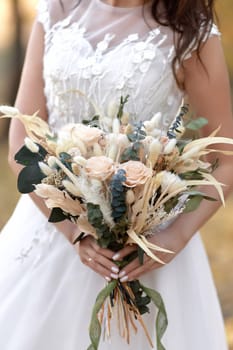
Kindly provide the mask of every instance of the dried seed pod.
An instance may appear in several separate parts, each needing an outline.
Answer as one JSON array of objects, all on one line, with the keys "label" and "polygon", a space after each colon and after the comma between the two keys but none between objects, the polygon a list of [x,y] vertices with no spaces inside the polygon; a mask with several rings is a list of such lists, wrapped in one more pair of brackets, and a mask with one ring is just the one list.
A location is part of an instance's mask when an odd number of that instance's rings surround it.
[{"label": "dried seed pod", "polygon": [[155,139],[150,145],[149,149],[149,153],[148,160],[150,161],[152,168],[154,167],[162,150],[162,146],[159,140]]},{"label": "dried seed pod", "polygon": [[77,187],[77,185],[75,185],[71,182],[67,180],[63,180],[63,185],[67,191],[71,194],[75,196],[80,197],[82,196],[82,192],[81,192],[80,188]]},{"label": "dried seed pod", "polygon": [[27,136],[24,140],[25,146],[33,153],[38,153],[39,151],[39,146],[33,141],[28,137]]},{"label": "dried seed pod", "polygon": [[49,167],[48,165],[43,162],[40,162],[38,163],[41,170],[44,175],[48,176],[52,174],[53,174],[54,170]]},{"label": "dried seed pod", "polygon": [[126,203],[129,205],[133,204],[135,200],[135,195],[132,189],[131,189],[127,191],[126,196]]}]

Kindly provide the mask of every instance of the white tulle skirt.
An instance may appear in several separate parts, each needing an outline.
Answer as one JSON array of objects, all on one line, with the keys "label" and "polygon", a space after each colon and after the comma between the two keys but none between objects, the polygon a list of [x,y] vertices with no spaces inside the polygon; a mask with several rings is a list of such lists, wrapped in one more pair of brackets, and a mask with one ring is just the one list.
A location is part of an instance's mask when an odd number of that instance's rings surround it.
[{"label": "white tulle skirt", "polygon": [[[82,264],[74,248],[61,233],[57,232],[54,228],[40,212],[28,196],[24,195],[20,200],[14,213],[0,235],[0,350],[86,350],[89,345],[88,329],[92,308],[97,294],[105,285],[105,280]],[[166,350],[227,350],[223,322],[215,289],[205,252],[200,238],[197,233],[183,251],[168,265],[144,276],[141,280],[144,284],[159,291],[163,296],[168,313],[169,325],[163,340]],[[131,344],[127,345],[118,335],[118,331],[113,324],[111,341],[101,341],[99,350],[121,350],[125,349],[142,350],[151,349],[143,332],[139,327],[137,335],[132,335]],[[150,333],[154,337],[154,310],[144,318]]]}]

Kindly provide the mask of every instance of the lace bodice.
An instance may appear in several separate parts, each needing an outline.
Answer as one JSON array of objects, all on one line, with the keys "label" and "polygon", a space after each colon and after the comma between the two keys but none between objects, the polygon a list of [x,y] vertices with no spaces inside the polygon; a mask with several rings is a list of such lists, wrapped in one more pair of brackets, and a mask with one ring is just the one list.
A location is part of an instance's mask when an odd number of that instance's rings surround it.
[{"label": "lace bodice", "polygon": [[[64,5],[63,10],[58,0],[39,0],[37,20],[43,24],[45,32],[44,75],[46,97],[50,124],[56,129],[65,123],[78,122],[84,119],[88,119],[94,114],[91,100],[105,117],[105,126],[108,130],[108,112],[119,100],[121,96],[130,95],[126,109],[136,121],[150,119],[156,112],[162,112],[162,117],[160,124],[161,129],[166,130],[173,119],[183,97],[183,92],[178,88],[172,73],[171,62],[174,56],[173,33],[169,28],[158,25],[150,15],[150,2],[145,7],[123,8],[110,6],[102,0],[82,0],[79,6],[75,6],[75,0],[63,1]],[[219,35],[217,28],[213,26],[210,35]]]}]

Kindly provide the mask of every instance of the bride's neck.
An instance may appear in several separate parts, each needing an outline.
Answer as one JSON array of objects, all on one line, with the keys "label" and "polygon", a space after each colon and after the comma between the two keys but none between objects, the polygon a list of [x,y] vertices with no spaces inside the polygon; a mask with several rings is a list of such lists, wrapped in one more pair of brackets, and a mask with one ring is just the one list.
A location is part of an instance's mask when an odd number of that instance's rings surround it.
[{"label": "bride's neck", "polygon": [[142,5],[147,2],[149,1],[147,0],[105,0],[104,2],[112,6],[123,7],[134,7]]}]

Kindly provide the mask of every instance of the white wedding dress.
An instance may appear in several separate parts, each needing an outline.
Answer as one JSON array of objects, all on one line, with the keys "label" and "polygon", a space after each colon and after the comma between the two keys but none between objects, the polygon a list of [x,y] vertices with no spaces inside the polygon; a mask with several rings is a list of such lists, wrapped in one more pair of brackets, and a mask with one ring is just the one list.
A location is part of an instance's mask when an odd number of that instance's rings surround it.
[{"label": "white wedding dress", "polygon": [[[47,104],[51,126],[56,129],[68,122],[80,121],[91,115],[91,109],[86,98],[91,99],[100,109],[108,108],[122,96],[130,95],[126,108],[136,120],[150,119],[156,112],[162,112],[161,129],[166,130],[174,117],[183,97],[183,93],[178,89],[172,73],[171,63],[174,53],[172,32],[169,28],[158,26],[150,16],[150,5],[146,5],[143,16],[142,7],[128,8],[113,7],[100,0],[82,0],[79,6],[73,7],[77,1],[72,0],[64,1],[64,11],[57,0],[40,0],[37,20],[42,23],[45,31],[44,75]],[[0,235],[0,350],[86,350],[90,343],[88,329],[92,309],[96,296],[106,283],[104,279],[82,264],[74,248],[61,233],[54,228],[32,202],[29,196],[23,194],[12,216]],[[166,350],[227,350],[222,317],[208,262],[199,234],[196,234],[181,253],[168,265],[145,275],[141,280],[146,285],[159,291],[163,296],[167,310],[169,324],[163,340]],[[101,341],[99,350],[149,350],[150,347],[144,334],[140,327],[137,335],[133,336],[129,346],[118,335],[118,331],[113,325],[111,341]],[[151,305],[152,313],[145,316],[146,325],[155,341],[155,332],[154,328],[155,310]],[[220,34],[214,25],[209,36]],[[86,97],[82,97],[77,90],[85,93]],[[183,59],[190,57],[188,53]]]}]

